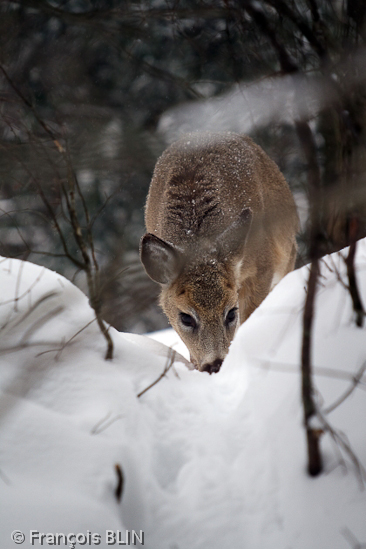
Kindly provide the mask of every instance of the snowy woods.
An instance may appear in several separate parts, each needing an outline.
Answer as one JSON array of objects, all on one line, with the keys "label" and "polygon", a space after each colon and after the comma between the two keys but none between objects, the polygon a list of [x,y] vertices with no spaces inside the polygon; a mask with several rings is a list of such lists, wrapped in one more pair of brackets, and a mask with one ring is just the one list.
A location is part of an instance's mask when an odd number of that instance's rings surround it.
[{"label": "snowy woods", "polygon": [[[43,545],[110,546],[114,532],[117,545],[138,543],[150,548],[359,549],[366,544],[365,326],[366,278],[365,112],[366,10],[364,1],[292,0],[145,1],[95,0],[3,0],[0,4],[0,516],[1,547],[12,548],[25,537],[23,547],[41,546],[41,533],[80,534],[79,538],[43,539]],[[186,347],[168,327],[157,303],[158,288],[145,274],[138,258],[139,241],[144,232],[144,205],[155,162],[166,146],[188,131],[232,131],[251,136],[277,164],[289,183],[297,205],[301,223],[296,270],[286,276],[238,331],[220,373],[212,376],[191,370]]]},{"label": "snowy woods", "polygon": [[[242,547],[259,548],[286,547],[360,547],[365,537],[365,462],[366,444],[363,419],[366,412],[364,373],[366,352],[364,332],[355,325],[351,301],[346,286],[346,271],[343,257],[335,255],[320,260],[321,278],[317,296],[312,355],[316,415],[310,424],[320,438],[324,473],[315,479],[307,476],[306,449],[301,401],[300,349],[302,336],[302,314],[309,270],[308,266],[287,275],[240,329],[219,374],[213,375],[189,370],[180,352],[186,352],[172,331],[156,333],[156,340],[109,330],[114,343],[114,360],[104,360],[106,344],[85,295],[62,276],[30,263],[8,258],[0,262],[0,278],[2,291],[0,360],[1,368],[1,546],[7,549],[15,546],[9,535],[17,529],[24,533],[29,548],[29,531],[101,535],[100,547],[108,547],[105,531],[123,532],[123,542],[127,531],[144,532],[144,545],[151,548],[192,547]],[[359,273],[366,272],[366,241],[360,242],[355,262]],[[366,298],[365,276],[359,289]],[[166,344],[176,350],[174,357]]]}]

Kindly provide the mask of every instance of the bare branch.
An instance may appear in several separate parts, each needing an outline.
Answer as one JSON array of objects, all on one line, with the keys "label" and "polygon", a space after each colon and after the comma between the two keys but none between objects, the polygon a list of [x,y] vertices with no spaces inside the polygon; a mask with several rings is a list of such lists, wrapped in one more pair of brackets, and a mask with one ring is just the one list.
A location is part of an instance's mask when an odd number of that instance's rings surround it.
[{"label": "bare branch", "polygon": [[275,32],[270,25],[266,16],[262,11],[258,9],[250,2],[245,2],[245,9],[255,22],[264,35],[267,36],[276,52],[282,69],[285,74],[291,74],[297,72],[298,68],[295,62],[290,57],[287,51],[280,41],[279,41]]},{"label": "bare branch", "polygon": [[[76,209],[75,196],[76,178],[69,156],[66,157],[68,172],[69,193],[63,185],[62,186],[70,218],[74,236],[83,257],[84,263],[84,270],[86,274],[88,287],[89,291],[90,303],[95,312],[98,325],[107,342],[107,351],[105,357],[107,359],[113,359],[113,342],[109,332],[109,328],[107,328],[101,316],[101,305],[99,291],[99,280],[98,273],[99,269],[94,252],[94,246],[92,245],[91,250],[93,257],[94,273],[90,259],[86,242],[85,242]],[[88,231],[89,238],[93,243],[90,228]],[[87,224],[90,225],[89,213],[87,216]],[[84,207],[86,210],[86,203],[83,202]]]},{"label": "bare branch", "polygon": [[119,503],[120,503],[123,492],[124,484],[124,478],[121,466],[117,463],[116,465],[115,463],[115,469],[117,476],[117,486],[115,490],[115,495],[118,502]]},{"label": "bare branch", "polygon": [[19,352],[21,350],[29,348],[40,347],[49,345],[51,344],[56,346],[57,342],[44,340],[38,340],[40,341],[30,342],[23,342],[23,343],[0,347],[0,355],[10,354],[15,352]]},{"label": "bare branch", "polygon": [[24,333],[20,342],[20,345],[23,345],[32,335],[46,324],[50,320],[59,314],[64,310],[64,305],[59,305],[41,317]]},{"label": "bare branch", "polygon": [[314,392],[312,378],[311,349],[311,340],[316,288],[319,269],[318,261],[314,259],[311,264],[311,266],[308,283],[308,289],[305,303],[303,319],[303,332],[301,361],[302,379],[302,398],[304,410],[304,420],[307,437],[308,453],[308,471],[311,476],[316,476],[322,471],[322,461],[319,446],[319,436],[317,431],[311,427],[311,419],[316,413],[316,407],[314,401]]},{"label": "bare branch", "polygon": [[335,443],[347,454],[354,466],[357,477],[361,488],[364,489],[365,485],[366,477],[366,471],[361,463],[352,449],[348,440],[345,434],[339,431],[335,430],[325,418],[323,414],[317,409],[317,416],[319,420],[324,427],[324,431],[328,432],[331,436]]},{"label": "bare branch", "polygon": [[320,58],[324,58],[327,54],[326,50],[315,34],[309,26],[304,19],[297,17],[294,12],[288,4],[282,0],[265,0],[268,4],[275,8],[278,13],[282,16],[287,17],[291,22],[297,26],[300,31],[307,40],[314,50],[319,56]]},{"label": "bare branch", "polygon": [[[299,374],[299,365],[295,364],[275,362],[272,360],[265,360],[257,359],[258,364],[255,365],[255,366],[264,370],[268,370],[281,372]],[[333,379],[345,380],[353,382],[354,376],[345,370],[334,369],[329,367],[313,366],[313,371],[314,375],[332,378]],[[360,378],[359,386],[362,382]]]},{"label": "bare branch", "polygon": [[[38,276],[35,280],[24,293],[19,296],[18,297],[18,302],[31,292],[32,289],[38,284],[45,272],[45,268],[43,268]],[[2,302],[0,302],[0,306],[5,305],[6,305],[13,302],[13,298]],[[7,258],[6,258],[2,261],[6,261],[9,259]]]},{"label": "bare branch", "polygon": [[10,480],[9,479],[5,474],[0,468],[0,476],[4,483],[10,486],[11,484]]},{"label": "bare branch", "polygon": [[360,293],[358,287],[355,269],[355,260],[357,240],[358,228],[359,224],[357,219],[354,217],[349,224],[349,234],[350,244],[348,256],[345,260],[349,284],[348,288],[352,301],[354,311],[356,315],[356,325],[359,327],[363,327],[365,312]]},{"label": "bare branch", "polygon": [[351,549],[366,549],[366,542],[364,543],[359,542],[359,541],[353,533],[348,527],[345,527],[341,532],[344,537],[349,543],[351,547]]},{"label": "bare branch", "polygon": [[[60,292],[54,291],[52,291],[42,295],[34,304],[34,305],[29,308],[12,326],[12,329],[20,324],[26,319],[41,305],[45,302],[52,298],[60,295]],[[29,290],[29,288],[27,292],[28,294]]]},{"label": "bare branch", "polygon": [[96,321],[96,318],[94,318],[83,327],[79,330],[70,338],[66,341],[62,342],[61,346],[55,349],[50,349],[37,354],[37,356],[40,356],[51,352],[55,352],[57,353],[55,359],[56,360],[58,360],[62,352],[77,336],[94,322]]},{"label": "bare branch", "polygon": [[364,362],[362,366],[354,376],[352,376],[352,383],[348,389],[331,405],[326,408],[323,412],[325,414],[329,414],[347,399],[352,393],[359,384],[361,380],[366,369],[366,362]]},{"label": "bare branch", "polygon": [[137,398],[139,398],[155,385],[164,377],[165,377],[170,368],[173,366],[175,358],[176,352],[176,351],[169,347],[169,351],[166,363],[163,371],[157,379],[147,387],[139,393],[138,392]]},{"label": "bare branch", "polygon": [[49,127],[44,122],[39,116],[34,107],[16,86],[2,65],[0,65],[0,70],[4,75],[7,81],[12,88],[26,106],[31,110],[37,121],[45,131],[51,138],[57,149],[60,153],[64,153],[64,149],[57,139],[54,134]]},{"label": "bare branch", "polygon": [[111,414],[110,412],[109,412],[106,417],[101,420],[92,428],[91,433],[92,434],[99,434],[104,431],[108,428],[114,423],[120,419],[124,418],[124,414],[119,414],[112,418],[110,418]]}]

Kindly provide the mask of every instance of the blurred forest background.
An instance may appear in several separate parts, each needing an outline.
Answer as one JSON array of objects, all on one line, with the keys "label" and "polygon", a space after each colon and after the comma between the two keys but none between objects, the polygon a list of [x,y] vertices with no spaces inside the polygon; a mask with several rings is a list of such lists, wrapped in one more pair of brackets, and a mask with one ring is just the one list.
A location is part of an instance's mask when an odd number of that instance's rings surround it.
[{"label": "blurred forest background", "polygon": [[[0,0],[0,254],[32,261],[54,269],[88,291],[80,258],[89,253],[98,269],[98,292],[104,318],[119,330],[145,332],[166,327],[166,320],[156,304],[158,288],[145,274],[138,260],[139,241],[144,231],[144,204],[155,161],[168,144],[183,132],[200,130],[233,131],[250,134],[278,164],[293,190],[302,222],[302,232],[299,236],[299,264],[341,248],[366,234],[365,170],[366,34],[366,3],[362,0],[135,0]],[[86,249],[80,248],[70,206],[75,197],[77,214]]]}]

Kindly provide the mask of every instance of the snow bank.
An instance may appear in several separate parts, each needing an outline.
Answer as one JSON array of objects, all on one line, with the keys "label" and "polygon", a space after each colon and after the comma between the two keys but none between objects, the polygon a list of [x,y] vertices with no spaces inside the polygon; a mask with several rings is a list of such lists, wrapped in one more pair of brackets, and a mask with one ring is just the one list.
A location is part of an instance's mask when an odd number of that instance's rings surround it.
[{"label": "snow bank", "polygon": [[[24,547],[32,547],[28,532],[100,534],[99,547],[109,547],[105,531],[121,532],[124,541],[126,530],[144,531],[144,546],[153,549],[278,549],[338,549],[350,547],[351,535],[361,543],[366,541],[366,496],[351,460],[334,445],[328,434],[321,439],[326,473],[314,480],[306,475],[306,453],[300,402],[299,360],[301,331],[301,312],[304,299],[307,267],[287,276],[240,329],[219,375],[189,371],[182,357],[159,382],[137,399],[137,395],[159,377],[168,361],[169,349],[147,338],[111,331],[115,346],[114,361],[104,361],[105,343],[96,325],[86,297],[77,288],[57,274],[28,263],[6,259],[0,263],[0,380],[2,390],[0,416],[1,549],[15,548],[10,533],[20,529],[25,535]],[[342,272],[342,259],[333,256],[322,267],[323,276],[317,299],[314,358],[320,406],[325,409],[349,387],[352,377],[366,358],[365,330],[354,327],[349,296],[338,281],[334,265]],[[340,406],[327,416],[333,427],[343,431],[360,463],[366,465],[366,439],[364,428],[366,397],[363,384]],[[366,303],[366,242],[360,244],[357,258],[359,277]],[[171,331],[151,336],[157,340],[185,352],[176,335]],[[115,494],[118,483],[117,463],[124,475],[123,493],[120,503]]]},{"label": "snow bank", "polygon": [[236,84],[228,91],[218,96],[187,102],[173,107],[164,112],[159,121],[158,130],[169,144],[175,141],[183,134],[196,131],[230,131],[246,134],[250,134],[255,129],[278,123],[291,124],[298,119],[309,120],[336,101],[333,90],[323,78],[298,75],[292,75],[265,79],[257,82]]}]

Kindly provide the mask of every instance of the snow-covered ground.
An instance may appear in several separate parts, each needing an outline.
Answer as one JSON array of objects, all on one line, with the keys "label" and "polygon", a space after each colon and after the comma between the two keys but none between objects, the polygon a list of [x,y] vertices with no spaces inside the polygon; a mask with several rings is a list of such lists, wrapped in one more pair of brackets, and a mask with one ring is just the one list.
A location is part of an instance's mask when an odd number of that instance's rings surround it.
[{"label": "snow-covered ground", "polygon": [[[30,530],[46,534],[79,534],[69,539],[71,547],[110,547],[105,531],[120,532],[120,541],[129,543],[126,531],[144,532],[144,546],[153,549],[345,549],[364,546],[366,542],[366,494],[359,472],[349,455],[325,433],[321,440],[325,472],[315,479],[307,476],[305,438],[302,423],[299,366],[302,309],[308,268],[287,275],[239,331],[219,375],[190,371],[180,358],[163,378],[138,399],[137,395],[161,375],[171,351],[146,337],[125,335],[110,329],[116,347],[113,361],[104,361],[105,343],[94,321],[86,296],[60,275],[29,263],[6,259],[0,261],[0,407],[0,549],[16,548],[10,534],[17,529],[25,534],[24,548],[41,546],[38,537],[31,545]],[[344,274],[343,260],[336,255],[322,263],[322,277],[317,297],[313,360],[316,374],[317,400],[324,413],[352,384],[352,378],[366,360],[365,329],[355,328],[349,294],[338,280],[339,272]],[[328,422],[346,438],[361,467],[366,467],[366,396],[364,379],[345,401],[326,416]],[[358,276],[366,304],[366,241],[358,244]],[[151,336],[183,353],[187,352],[171,330]],[[119,481],[118,468],[124,476],[120,502],[115,494]],[[43,538],[43,546],[57,545],[53,536]]]}]

